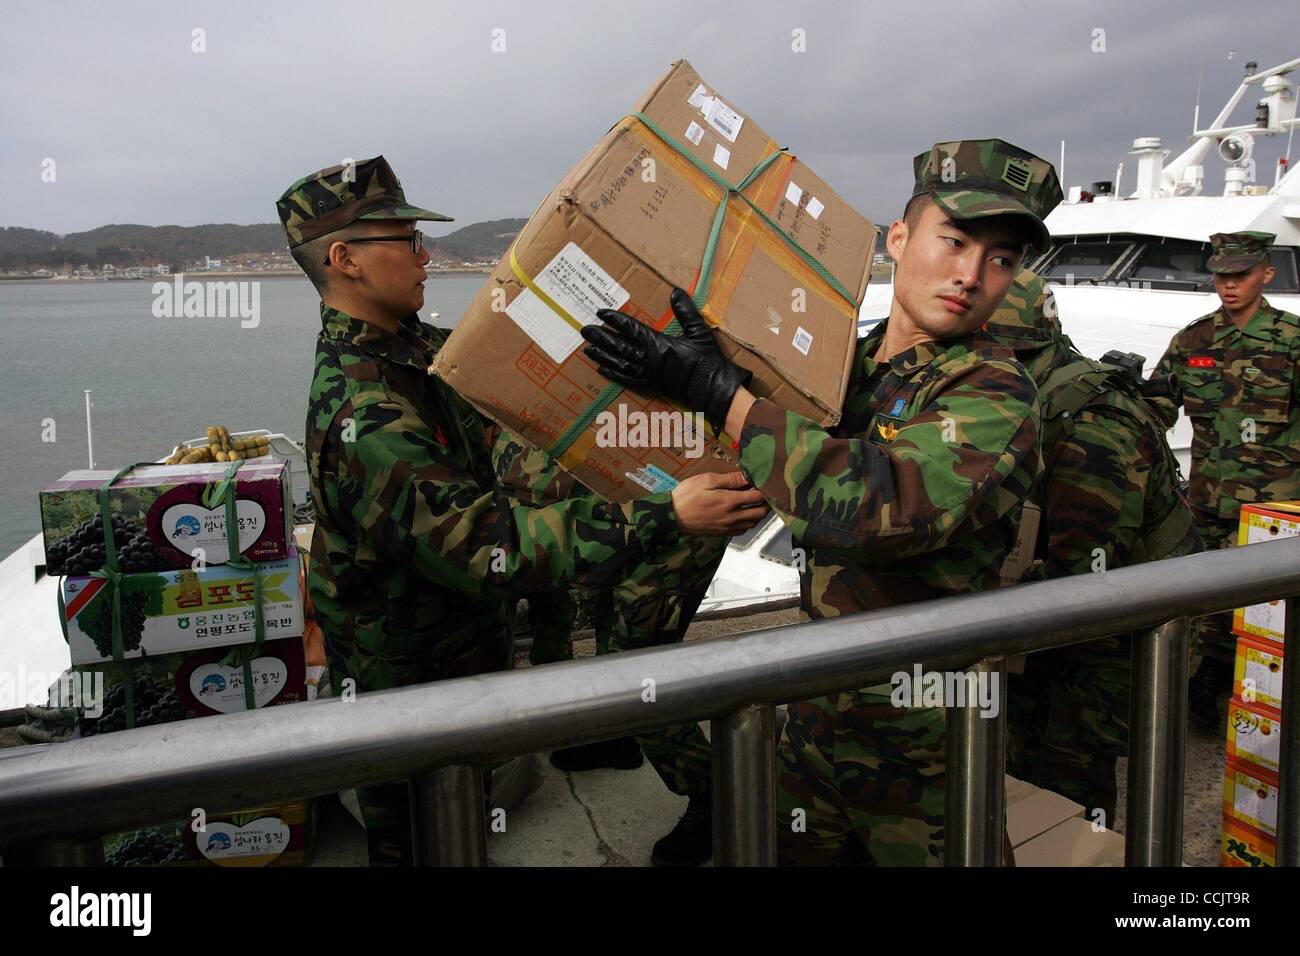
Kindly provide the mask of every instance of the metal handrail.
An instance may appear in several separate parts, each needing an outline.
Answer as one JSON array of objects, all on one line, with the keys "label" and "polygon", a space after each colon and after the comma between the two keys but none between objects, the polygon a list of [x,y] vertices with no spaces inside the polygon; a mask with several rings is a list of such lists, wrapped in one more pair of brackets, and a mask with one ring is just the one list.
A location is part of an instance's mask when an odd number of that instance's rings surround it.
[{"label": "metal handrail", "polygon": [[[703,718],[723,718],[758,706],[748,719],[732,720],[741,765],[714,769],[725,780],[754,781],[771,766],[759,752],[773,745],[762,707],[880,683],[918,663],[926,670],[958,669],[991,658],[1051,648],[1300,593],[1300,537],[1078,576],[684,644],[404,688],[148,727],[83,740],[0,751],[0,847],[55,839],[74,840],[188,816],[199,806],[209,815],[389,781],[413,780],[412,794],[473,793],[473,787],[437,768],[483,765],[502,758],[641,732]],[[964,765],[950,767],[949,817],[955,793],[1001,786],[1002,738],[973,748]],[[1299,796],[1294,677],[1286,680],[1280,829],[1293,825]],[[770,862],[770,834],[760,829],[736,835],[738,858]],[[1134,706],[1149,708],[1149,729],[1182,723],[1183,714],[1134,693]],[[986,857],[991,838],[977,822],[949,819],[949,829],[984,841],[983,847],[965,851],[970,862]],[[412,804],[417,831],[434,811],[427,801]],[[1296,841],[1296,834],[1279,832],[1279,863]],[[736,810],[745,795],[714,793]],[[769,791],[756,797],[761,809],[771,809]],[[1293,651],[1295,627],[1288,625],[1288,651]],[[1181,772],[1173,786],[1181,805]],[[1002,804],[982,802],[986,814]],[[1173,686],[1167,674],[1154,685]],[[728,732],[725,718],[714,729]]]}]

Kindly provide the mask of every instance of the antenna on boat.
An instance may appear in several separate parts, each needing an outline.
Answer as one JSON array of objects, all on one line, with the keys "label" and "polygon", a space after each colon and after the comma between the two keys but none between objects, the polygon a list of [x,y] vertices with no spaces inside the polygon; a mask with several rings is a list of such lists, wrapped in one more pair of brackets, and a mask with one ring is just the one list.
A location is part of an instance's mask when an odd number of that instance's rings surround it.
[{"label": "antenna on boat", "polygon": [[93,406],[91,400],[91,390],[85,388],[84,392],[85,398],[85,409],[88,445],[88,467],[94,470],[93,443],[93,437],[91,417],[91,410]]},{"label": "antenna on boat", "polygon": [[1205,53],[1203,48],[1198,76],[1197,89],[1194,112],[1192,135],[1194,136],[1199,128],[1199,113],[1201,102],[1203,77],[1205,62]]},{"label": "antenna on boat", "polygon": [[1060,162],[1057,171],[1058,182],[1063,184],[1067,182],[1065,170],[1066,152],[1066,141],[1062,138],[1060,146]]}]

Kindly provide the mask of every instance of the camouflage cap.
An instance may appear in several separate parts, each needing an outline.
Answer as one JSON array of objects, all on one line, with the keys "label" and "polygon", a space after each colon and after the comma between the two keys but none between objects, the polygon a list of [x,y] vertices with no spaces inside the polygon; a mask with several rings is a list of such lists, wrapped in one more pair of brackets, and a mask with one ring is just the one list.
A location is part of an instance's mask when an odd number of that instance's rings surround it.
[{"label": "camouflage cap", "polygon": [[1210,237],[1213,253],[1206,263],[1210,273],[1225,274],[1245,272],[1257,264],[1267,262],[1269,255],[1269,251],[1276,238],[1274,234],[1256,231],[1244,231],[1233,233],[1217,233]]},{"label": "camouflage cap", "polygon": [[329,167],[303,177],[291,185],[277,201],[277,210],[291,248],[344,227],[358,220],[408,220],[453,221],[450,217],[408,204],[398,179],[383,156]]},{"label": "camouflage cap", "polygon": [[929,194],[940,207],[956,219],[970,219],[1011,214],[1028,218],[1033,221],[1036,248],[1046,249],[1050,243],[1050,234],[1042,220],[1061,202],[1063,196],[1055,170],[1051,163],[1000,139],[982,139],[939,143],[913,158],[915,183],[913,195]]}]

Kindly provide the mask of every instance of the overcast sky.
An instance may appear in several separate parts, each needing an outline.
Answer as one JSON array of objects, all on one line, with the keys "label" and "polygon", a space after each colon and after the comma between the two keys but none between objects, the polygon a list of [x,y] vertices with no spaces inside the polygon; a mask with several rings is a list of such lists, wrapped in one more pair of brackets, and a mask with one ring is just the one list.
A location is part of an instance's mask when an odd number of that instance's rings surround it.
[{"label": "overcast sky", "polygon": [[[1208,124],[1235,88],[1249,59],[1266,68],[1300,55],[1295,0],[902,0],[898,2],[683,0],[463,2],[225,2],[7,3],[0,43],[0,173],[8,186],[0,223],[68,233],[110,223],[177,224],[274,222],[274,200],[294,178],[345,158],[384,154],[397,170],[410,200],[455,217],[459,224],[529,214],[549,189],[677,58],[685,56],[722,96],[745,111],[870,217],[891,219],[911,190],[910,157],[936,140],[997,135],[1054,161],[1067,140],[1067,185],[1111,178],[1123,160],[1128,191],[1134,186],[1133,138],[1153,134],[1178,153],[1190,131],[1199,72],[1203,62],[1202,122]],[[1259,180],[1272,184],[1274,162],[1287,145],[1280,137],[1256,146]],[[1232,118],[1249,124],[1259,94],[1252,89]],[[1207,191],[1221,192],[1221,164],[1207,161]],[[56,182],[42,183],[42,162],[54,158]],[[791,50],[794,29],[806,31],[806,53]],[[193,52],[193,29],[205,30],[206,53]],[[494,28],[504,30],[505,52],[492,51]],[[1100,28],[1106,52],[1092,52]]]}]

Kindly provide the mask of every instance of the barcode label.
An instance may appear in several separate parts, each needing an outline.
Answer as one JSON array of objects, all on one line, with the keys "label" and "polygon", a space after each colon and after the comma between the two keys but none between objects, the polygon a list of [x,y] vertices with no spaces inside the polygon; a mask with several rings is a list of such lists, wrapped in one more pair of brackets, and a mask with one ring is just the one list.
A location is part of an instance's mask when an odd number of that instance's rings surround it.
[{"label": "barcode label", "polygon": [[730,108],[719,98],[714,98],[704,115],[707,122],[722,135],[731,142],[735,142],[743,123],[743,117]]},{"label": "barcode label", "polygon": [[813,340],[813,336],[807,330],[802,327],[798,327],[792,343],[794,347],[804,355],[808,356]]},{"label": "barcode label", "polygon": [[704,134],[704,128],[692,120],[685,133],[686,138],[694,145],[699,145]]}]

